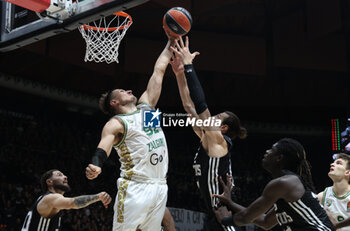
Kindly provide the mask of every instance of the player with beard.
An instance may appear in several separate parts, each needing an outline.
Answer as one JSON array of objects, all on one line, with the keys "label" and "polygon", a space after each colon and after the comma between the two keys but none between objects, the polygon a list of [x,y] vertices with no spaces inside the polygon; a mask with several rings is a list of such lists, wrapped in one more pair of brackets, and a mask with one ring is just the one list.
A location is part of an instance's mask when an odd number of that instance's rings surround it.
[{"label": "player with beard", "polygon": [[106,208],[111,201],[111,197],[105,191],[94,195],[84,195],[72,198],[64,197],[64,193],[70,191],[70,187],[68,184],[67,176],[58,170],[53,169],[44,173],[41,177],[40,183],[44,194],[39,197],[27,214],[21,231],[35,231],[39,230],[50,231],[59,231],[61,227],[61,210],[68,209],[78,209],[83,208],[95,202],[101,201]]}]

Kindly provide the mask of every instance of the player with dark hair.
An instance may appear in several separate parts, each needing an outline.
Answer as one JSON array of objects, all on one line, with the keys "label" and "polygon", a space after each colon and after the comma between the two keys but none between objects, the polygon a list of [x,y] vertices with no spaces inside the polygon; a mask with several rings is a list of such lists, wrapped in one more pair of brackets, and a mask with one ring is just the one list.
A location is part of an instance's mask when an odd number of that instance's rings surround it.
[{"label": "player with dark hair", "polygon": [[27,214],[22,227],[21,231],[35,231],[39,230],[50,231],[59,231],[61,227],[61,210],[76,209],[83,208],[93,203],[100,201],[103,203],[106,208],[111,201],[111,197],[105,191],[94,195],[84,195],[72,198],[64,197],[64,193],[70,191],[70,187],[66,176],[58,170],[52,169],[43,174],[40,181],[44,194],[39,197]]},{"label": "player with dark hair", "polygon": [[[143,126],[143,111],[153,109],[157,103],[161,93],[163,78],[172,55],[170,45],[174,42],[174,38],[168,36],[169,40],[166,46],[158,58],[155,64],[153,73],[148,83],[146,91],[142,94],[139,100],[133,95],[131,90],[115,89],[104,94],[100,99],[100,107],[103,112],[107,113],[112,117],[105,125],[102,131],[101,139],[91,162],[86,169],[86,175],[88,179],[95,179],[101,172],[101,167],[110,154],[113,148],[117,150],[121,164],[121,172],[120,177],[117,182],[118,186],[118,191],[114,208],[114,212],[113,230],[160,230],[167,199],[167,191],[166,176],[168,168],[168,153],[166,140],[163,132],[161,128],[151,128]],[[159,112],[153,112],[156,118]]]},{"label": "player with dark hair", "polygon": [[323,206],[334,225],[337,230],[346,231],[350,231],[350,166],[350,156],[344,153],[336,154],[334,162],[331,164],[330,169],[328,175],[333,182],[333,186],[325,188],[325,190],[317,195],[320,202]]},{"label": "player with dark hair", "polygon": [[253,223],[262,228],[268,230],[278,224],[286,231],[309,231],[313,230],[326,231],[331,231],[335,230],[325,211],[318,202],[316,194],[312,193],[313,184],[311,180],[311,173],[309,164],[306,158],[306,154],[302,145],[296,140],[289,138],[284,138],[275,143],[271,149],[267,150],[262,161],[263,168],[269,172],[273,178],[266,186],[261,196],[252,203],[246,209],[231,200],[230,196],[232,189],[231,177],[227,175],[227,181],[226,186],[220,178],[221,183],[224,188],[224,193],[220,195],[214,195],[235,214],[231,217],[227,210],[222,209],[214,210],[218,219],[223,224],[228,224],[242,226]]},{"label": "player with dark hair", "polygon": [[189,41],[187,36],[185,45],[180,38],[180,44],[176,41],[176,47],[171,47],[175,54],[171,63],[174,74],[175,73],[182,102],[185,109],[190,116],[202,121],[207,120],[220,120],[220,126],[201,126],[203,127],[193,126],[195,132],[201,140],[198,151],[195,156],[193,166],[195,173],[198,186],[201,194],[204,199],[207,209],[208,216],[204,226],[204,230],[234,230],[234,227],[221,225],[217,220],[211,208],[219,206],[217,199],[212,197],[212,195],[221,193],[222,189],[219,183],[219,177],[228,174],[232,177],[231,162],[231,156],[232,140],[237,138],[244,139],[247,134],[246,129],[241,126],[239,118],[233,113],[229,111],[224,112],[212,117],[205,100],[205,96],[200,83],[193,67],[192,62],[198,52],[190,53],[189,48]]}]

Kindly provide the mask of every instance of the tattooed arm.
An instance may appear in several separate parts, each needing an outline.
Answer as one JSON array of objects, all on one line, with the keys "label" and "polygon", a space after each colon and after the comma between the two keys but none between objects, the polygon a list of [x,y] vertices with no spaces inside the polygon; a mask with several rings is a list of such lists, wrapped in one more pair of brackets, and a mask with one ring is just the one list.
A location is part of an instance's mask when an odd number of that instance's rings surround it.
[{"label": "tattooed arm", "polygon": [[94,195],[85,195],[79,196],[74,198],[74,208],[81,209],[79,208],[83,208],[93,203],[97,202],[99,198],[97,193]]},{"label": "tattooed arm", "polygon": [[100,201],[103,203],[106,208],[111,201],[111,198],[109,194],[105,192],[103,192],[93,195],[84,195],[72,198],[65,197],[62,195],[57,193],[53,193],[46,196],[39,202],[37,208],[40,215],[44,216],[52,213],[53,211],[58,212],[59,210],[66,209],[78,209],[86,207],[91,204]]}]

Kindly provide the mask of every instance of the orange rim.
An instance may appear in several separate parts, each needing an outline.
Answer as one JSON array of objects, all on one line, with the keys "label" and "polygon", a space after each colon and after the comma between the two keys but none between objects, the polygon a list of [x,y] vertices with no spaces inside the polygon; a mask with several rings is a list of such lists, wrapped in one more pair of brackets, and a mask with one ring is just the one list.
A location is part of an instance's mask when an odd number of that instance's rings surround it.
[{"label": "orange rim", "polygon": [[129,19],[129,22],[125,25],[118,27],[114,27],[108,28],[102,27],[100,28],[84,24],[83,26],[82,24],[83,29],[87,30],[90,29],[97,31],[109,31],[122,30],[126,27],[129,27],[132,23],[132,17],[128,14],[122,11],[112,14],[114,15],[121,16]]}]

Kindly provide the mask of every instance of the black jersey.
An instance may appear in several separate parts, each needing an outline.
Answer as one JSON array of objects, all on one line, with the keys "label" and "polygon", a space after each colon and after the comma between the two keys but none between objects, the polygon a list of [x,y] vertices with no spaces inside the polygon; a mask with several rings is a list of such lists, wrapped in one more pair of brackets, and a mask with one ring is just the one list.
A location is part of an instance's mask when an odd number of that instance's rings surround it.
[{"label": "black jersey", "polygon": [[38,198],[27,214],[22,227],[21,231],[59,231],[61,226],[61,212],[60,212],[53,217],[51,218],[45,218],[40,215],[37,210],[37,205],[43,197],[49,194],[51,192],[47,192]]},{"label": "black jersey", "polygon": [[289,171],[285,171],[285,175],[296,175],[304,185],[305,191],[304,195],[297,201],[293,202],[287,202],[283,199],[279,199],[275,204],[276,217],[279,224],[285,231],[335,231],[335,230],[324,209],[320,205],[316,195],[307,187],[300,176]]},{"label": "black jersey", "polygon": [[[213,226],[219,226],[223,230],[234,230],[233,227],[222,227],[216,220],[215,215],[212,210],[212,208],[218,206],[218,199],[212,197],[212,194],[219,194],[223,193],[223,191],[219,179],[220,175],[226,183],[226,172],[232,177],[231,160],[231,154],[232,142],[230,138],[224,135],[228,148],[228,153],[224,156],[220,158],[209,157],[208,153],[206,152],[201,143],[200,145],[194,159],[193,167],[195,171],[196,181],[201,195],[205,202],[207,210],[208,216],[208,221],[216,223]],[[214,228],[210,230],[215,230]]]}]

